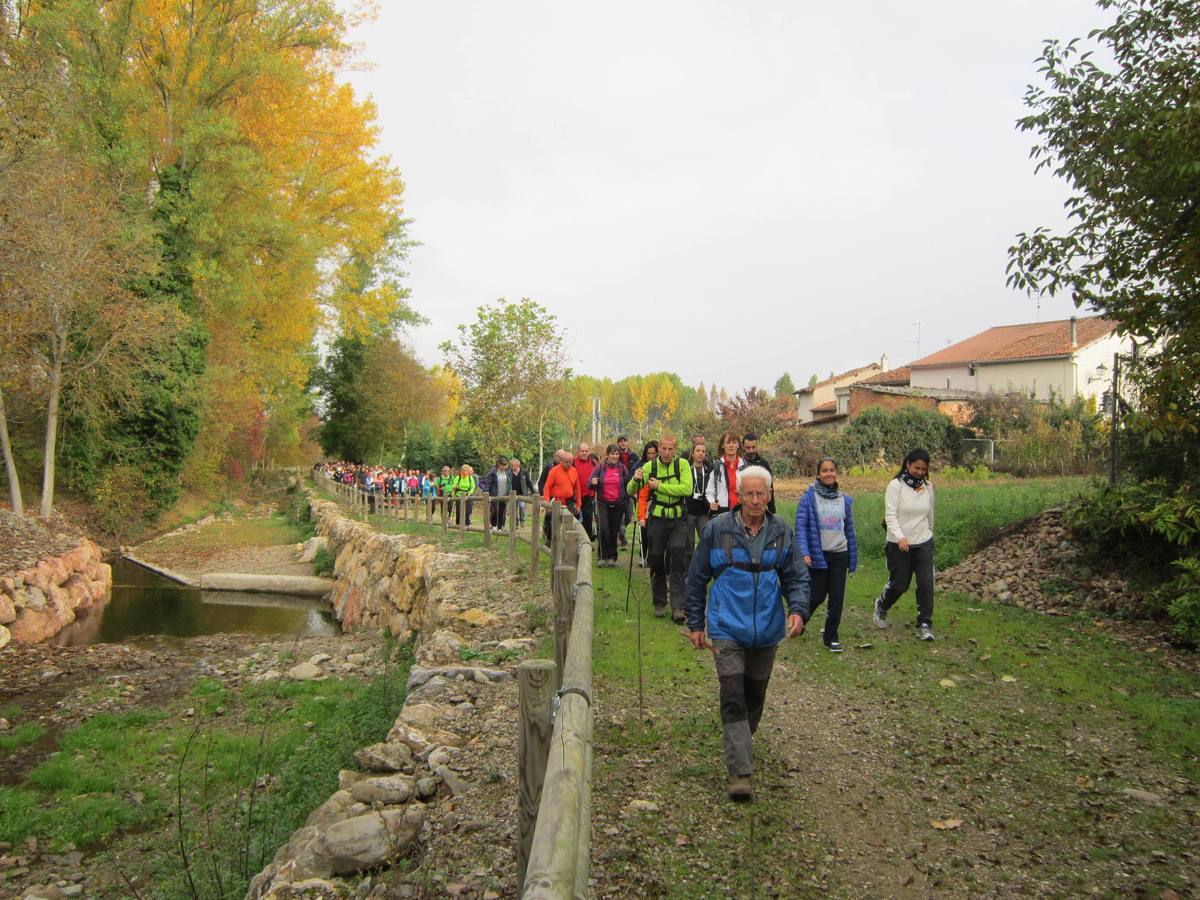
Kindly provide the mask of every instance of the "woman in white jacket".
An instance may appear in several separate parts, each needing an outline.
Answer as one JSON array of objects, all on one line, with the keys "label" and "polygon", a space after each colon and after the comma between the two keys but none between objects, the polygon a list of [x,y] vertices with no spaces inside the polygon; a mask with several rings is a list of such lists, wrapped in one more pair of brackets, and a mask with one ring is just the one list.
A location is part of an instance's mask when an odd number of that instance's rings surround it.
[{"label": "woman in white jacket", "polygon": [[889,578],[880,596],[875,600],[873,620],[878,628],[887,628],[887,612],[908,589],[915,574],[916,581],[917,625],[918,639],[930,642],[935,638],[931,630],[934,598],[934,489],[928,478],[930,457],[926,450],[917,447],[908,453],[897,476],[890,482],[885,492],[886,559]]},{"label": "woman in white jacket", "polygon": [[722,455],[714,461],[712,472],[709,474],[705,492],[713,516],[726,512],[737,505],[737,474],[746,464],[744,459],[739,454],[741,443],[736,433],[727,430],[720,438],[719,445]]}]

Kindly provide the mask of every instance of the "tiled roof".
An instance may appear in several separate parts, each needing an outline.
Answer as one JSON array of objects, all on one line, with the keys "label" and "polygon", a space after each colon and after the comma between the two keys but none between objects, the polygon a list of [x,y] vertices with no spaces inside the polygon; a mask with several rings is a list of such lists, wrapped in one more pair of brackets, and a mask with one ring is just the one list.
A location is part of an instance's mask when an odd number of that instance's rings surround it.
[{"label": "tiled roof", "polygon": [[860,374],[866,372],[879,365],[878,363],[870,363],[870,364],[852,369],[819,382],[815,385],[807,386],[796,391],[797,395],[811,392],[818,388],[844,380],[848,378],[854,378]]},{"label": "tiled roof", "polygon": [[907,386],[911,384],[911,371],[909,367],[902,367],[877,374],[857,383],[868,385]]},{"label": "tiled roof", "polygon": [[[1004,360],[1035,359],[1041,356],[1067,356],[1072,350],[1070,343],[1070,319],[1058,319],[1057,322],[1037,322],[1018,325],[998,325],[971,337],[908,364],[912,368],[965,365],[969,362],[999,362]],[[1076,348],[1082,347],[1109,335],[1116,325],[1101,315],[1075,319]]]},{"label": "tiled roof", "polygon": [[[1039,323],[1029,323],[994,327],[922,358],[910,364],[912,368],[1062,356],[1069,355],[1073,350],[1070,339],[1070,319]],[[1116,324],[1101,316],[1077,318],[1077,347],[1085,346],[1111,334]]]},{"label": "tiled roof", "polygon": [[832,400],[812,407],[810,411],[814,414],[824,412],[831,412],[837,409],[837,400]]}]

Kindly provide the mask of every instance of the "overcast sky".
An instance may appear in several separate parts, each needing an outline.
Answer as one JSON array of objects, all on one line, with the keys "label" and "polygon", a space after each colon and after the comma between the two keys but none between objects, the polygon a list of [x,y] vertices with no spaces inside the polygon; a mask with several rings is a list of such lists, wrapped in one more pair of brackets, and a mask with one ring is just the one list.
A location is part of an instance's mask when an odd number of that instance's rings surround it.
[{"label": "overcast sky", "polygon": [[[577,372],[613,377],[664,369],[736,390],[755,384],[769,387],[786,369],[798,384],[889,355],[892,367],[916,358],[919,319],[922,355],[995,324],[1035,320],[1035,302],[1005,288],[1006,251],[1018,231],[1061,222],[1065,189],[1028,160],[1032,137],[1014,129],[1043,38],[1081,36],[1106,21],[1086,0],[992,0],[988,3],[876,0],[856,3],[760,2],[634,2],[384,0],[379,19],[355,36],[371,69],[348,76],[378,104],[382,146],[404,176],[414,249],[409,266],[413,305],[431,320],[412,339],[426,363],[440,361],[437,345],[497,297],[536,299],[564,325]],[[1067,299],[1042,301],[1041,320],[1071,315]]]}]

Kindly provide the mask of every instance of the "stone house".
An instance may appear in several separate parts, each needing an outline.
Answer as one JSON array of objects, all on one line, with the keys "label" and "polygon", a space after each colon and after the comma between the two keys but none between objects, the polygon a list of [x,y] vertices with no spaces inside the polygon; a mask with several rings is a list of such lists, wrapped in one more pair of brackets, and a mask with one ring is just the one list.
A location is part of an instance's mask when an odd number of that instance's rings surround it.
[{"label": "stone house", "polygon": [[887,371],[888,359],[885,354],[878,362],[874,362],[855,368],[795,391],[797,400],[798,422],[802,425],[829,419],[839,414],[836,391],[847,386]]}]

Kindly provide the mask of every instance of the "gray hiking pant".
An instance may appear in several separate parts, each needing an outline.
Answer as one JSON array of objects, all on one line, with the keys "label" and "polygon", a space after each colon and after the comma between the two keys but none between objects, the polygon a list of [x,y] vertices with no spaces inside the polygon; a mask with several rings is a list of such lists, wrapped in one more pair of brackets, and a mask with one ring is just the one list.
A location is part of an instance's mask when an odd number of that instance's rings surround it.
[{"label": "gray hiking pant", "polygon": [[757,729],[762,715],[767,687],[773,667],[776,653],[776,646],[752,649],[731,641],[714,639],[716,673],[718,677],[721,715],[723,730],[724,759],[729,775],[751,776],[753,767],[752,736]]}]

